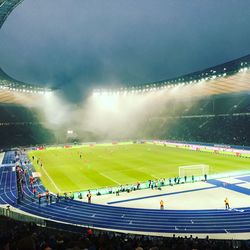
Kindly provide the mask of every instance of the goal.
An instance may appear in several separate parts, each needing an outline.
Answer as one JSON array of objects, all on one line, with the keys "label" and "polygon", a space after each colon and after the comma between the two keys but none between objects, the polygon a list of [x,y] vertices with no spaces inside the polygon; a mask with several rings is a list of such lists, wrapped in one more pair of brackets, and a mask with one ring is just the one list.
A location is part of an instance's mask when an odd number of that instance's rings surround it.
[{"label": "goal", "polygon": [[207,176],[209,171],[209,167],[208,165],[200,164],[201,165],[197,165],[181,166],[179,168],[179,177],[182,178],[185,176],[189,177],[190,176],[204,176],[206,174]]}]

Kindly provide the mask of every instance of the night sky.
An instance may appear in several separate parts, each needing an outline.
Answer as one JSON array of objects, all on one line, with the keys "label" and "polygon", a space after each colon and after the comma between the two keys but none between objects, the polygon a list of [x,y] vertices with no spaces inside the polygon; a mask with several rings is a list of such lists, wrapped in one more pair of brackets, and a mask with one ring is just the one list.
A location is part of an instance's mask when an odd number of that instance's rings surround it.
[{"label": "night sky", "polygon": [[61,88],[66,99],[74,102],[79,101],[93,89],[102,86],[111,86],[142,83],[166,79],[212,66],[246,55],[250,53],[250,0],[244,0],[104,0],[25,0],[10,15],[0,31],[0,66],[11,76],[21,81]]}]

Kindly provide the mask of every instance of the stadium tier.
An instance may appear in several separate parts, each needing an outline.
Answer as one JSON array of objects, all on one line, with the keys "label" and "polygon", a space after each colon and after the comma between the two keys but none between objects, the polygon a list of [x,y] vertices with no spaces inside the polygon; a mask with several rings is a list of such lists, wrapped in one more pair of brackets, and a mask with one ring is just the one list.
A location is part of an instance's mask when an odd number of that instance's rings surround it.
[{"label": "stadium tier", "polygon": [[233,145],[250,145],[250,136],[249,132],[250,120],[250,99],[248,93],[241,93],[232,95],[212,96],[198,100],[200,101],[191,102],[182,100],[177,103],[168,102],[166,110],[162,110],[157,114],[151,115],[144,124],[140,131],[141,135],[146,134],[151,138],[156,138],[181,141],[193,141],[202,142],[221,143]]},{"label": "stadium tier", "polygon": [[0,146],[4,148],[11,146],[18,146],[31,144],[52,143],[53,136],[48,130],[44,128],[44,124],[38,119],[37,115],[37,111],[33,108],[36,103],[45,95],[51,91],[50,89],[25,83],[19,81],[14,79],[9,76],[1,69],[0,70],[0,142]]},{"label": "stadium tier", "polygon": [[170,79],[159,81],[151,83],[146,83],[139,85],[134,86],[130,85],[117,89],[97,89],[93,91],[95,95],[103,94],[146,93],[152,91],[156,91],[166,89],[170,89],[179,86],[181,94],[185,94],[189,97],[195,97],[226,94],[242,92],[249,91],[249,87],[250,73],[249,69],[250,61],[250,54],[232,61],[202,70],[185,75],[180,76]]}]

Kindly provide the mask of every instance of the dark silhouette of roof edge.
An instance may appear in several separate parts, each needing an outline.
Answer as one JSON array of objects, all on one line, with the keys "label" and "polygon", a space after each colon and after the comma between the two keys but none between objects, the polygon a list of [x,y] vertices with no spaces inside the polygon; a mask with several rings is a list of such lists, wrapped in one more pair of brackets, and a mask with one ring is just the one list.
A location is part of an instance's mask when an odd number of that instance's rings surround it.
[{"label": "dark silhouette of roof edge", "polygon": [[[15,79],[10,76],[5,72],[3,71],[1,67],[0,68],[0,86],[12,87],[19,88],[28,88],[26,87],[33,88],[43,90],[48,90],[48,88],[39,85],[33,84],[25,83]],[[1,28],[8,17],[11,13],[23,0],[0,0],[0,30]]]},{"label": "dark silhouette of roof edge", "polygon": [[[200,80],[204,78],[209,78],[213,76],[223,75],[224,74],[228,75],[232,75],[236,73],[243,67],[250,67],[250,54],[231,61],[214,66],[201,70],[171,78],[152,82],[136,84],[135,83],[131,84],[127,84],[127,87],[135,86],[136,87],[140,87],[149,85],[158,86],[183,82]],[[23,0],[0,0],[0,29],[7,18],[10,14]],[[20,85],[24,85],[32,87],[44,88],[43,87],[31,84],[26,83],[16,80],[11,77],[0,68],[0,80],[10,81],[8,83],[13,83],[17,86]]]},{"label": "dark silhouette of roof edge", "polygon": [[23,0],[0,0],[0,30],[2,26],[7,18],[10,14]]},{"label": "dark silhouette of roof edge", "polygon": [[197,80],[196,81],[206,78],[211,78],[212,76],[216,76],[226,74],[227,76],[232,75],[238,72],[241,68],[250,66],[250,54],[247,55],[221,64],[220,64],[213,66],[200,70],[186,74],[180,75],[175,77],[157,81],[145,83],[135,84],[128,84],[127,87],[135,86],[141,87],[149,85],[156,85],[158,86],[164,84],[171,84]]}]

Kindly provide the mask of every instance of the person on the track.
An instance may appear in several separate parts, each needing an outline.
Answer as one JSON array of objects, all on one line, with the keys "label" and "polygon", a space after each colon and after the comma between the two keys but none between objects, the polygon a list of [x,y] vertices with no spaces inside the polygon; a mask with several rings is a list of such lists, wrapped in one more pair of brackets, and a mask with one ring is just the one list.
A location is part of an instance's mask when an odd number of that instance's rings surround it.
[{"label": "person on the track", "polygon": [[224,201],[225,205],[226,210],[227,209],[230,209],[228,198],[226,197]]},{"label": "person on the track", "polygon": [[90,191],[87,195],[88,201],[88,203],[91,203],[91,195]]},{"label": "person on the track", "polygon": [[160,209],[163,210],[164,210],[164,201],[162,199],[160,202]]}]

